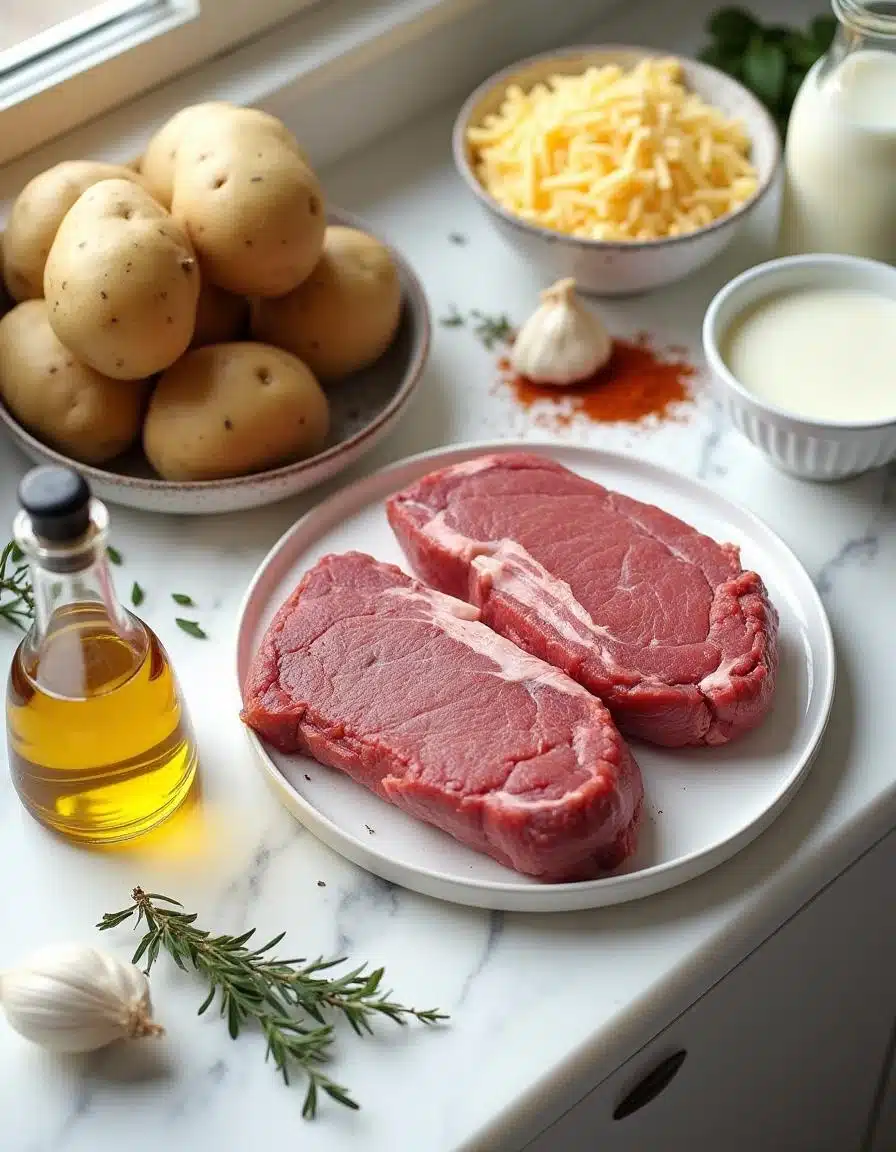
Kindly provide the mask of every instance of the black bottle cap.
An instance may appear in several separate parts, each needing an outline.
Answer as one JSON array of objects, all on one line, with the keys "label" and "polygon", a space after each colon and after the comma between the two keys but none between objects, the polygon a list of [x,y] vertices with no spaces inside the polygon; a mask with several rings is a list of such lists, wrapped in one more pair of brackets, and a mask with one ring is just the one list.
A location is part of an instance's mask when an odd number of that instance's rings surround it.
[{"label": "black bottle cap", "polygon": [[52,543],[69,543],[80,539],[86,532],[90,523],[90,489],[85,479],[73,469],[61,466],[40,466],[29,471],[20,483],[18,491],[19,503],[30,518],[33,532],[39,538]]}]

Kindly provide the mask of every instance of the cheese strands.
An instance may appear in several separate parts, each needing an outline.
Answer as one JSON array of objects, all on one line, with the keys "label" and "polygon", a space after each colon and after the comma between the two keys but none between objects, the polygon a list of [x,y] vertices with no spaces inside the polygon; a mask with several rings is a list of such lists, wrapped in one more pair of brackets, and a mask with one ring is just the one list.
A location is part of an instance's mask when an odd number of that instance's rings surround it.
[{"label": "cheese strands", "polygon": [[574,236],[605,241],[650,241],[692,232],[737,209],[757,191],[757,173],[750,161],[750,141],[741,122],[710,106],[683,86],[681,63],[673,58],[644,58],[629,72],[614,64],[589,68],[581,75],[555,75],[526,92],[514,85],[508,87],[500,110],[466,133],[476,175],[485,189],[509,212],[531,223]]}]

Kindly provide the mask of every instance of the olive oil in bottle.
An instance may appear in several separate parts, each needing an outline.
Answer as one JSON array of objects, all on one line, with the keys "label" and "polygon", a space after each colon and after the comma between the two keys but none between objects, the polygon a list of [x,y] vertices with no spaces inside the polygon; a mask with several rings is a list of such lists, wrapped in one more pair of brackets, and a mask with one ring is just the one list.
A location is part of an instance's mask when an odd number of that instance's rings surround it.
[{"label": "olive oil in bottle", "polygon": [[106,552],[108,513],[76,471],[59,467],[40,467],[29,472],[18,489],[21,509],[15,520],[15,541],[29,560],[35,609],[34,623],[14,655],[7,690],[7,731],[10,769],[19,797],[34,818],[71,839],[97,844],[130,838],[150,830],[174,812],[190,792],[198,767],[195,742],[177,681],[161,643],[149,627],[121,605],[114,588]]}]

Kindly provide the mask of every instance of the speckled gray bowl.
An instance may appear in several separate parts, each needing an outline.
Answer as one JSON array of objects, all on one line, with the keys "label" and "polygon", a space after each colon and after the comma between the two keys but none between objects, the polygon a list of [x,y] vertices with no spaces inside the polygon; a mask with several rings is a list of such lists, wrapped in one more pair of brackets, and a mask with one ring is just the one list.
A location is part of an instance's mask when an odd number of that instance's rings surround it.
[{"label": "speckled gray bowl", "polygon": [[[177,514],[206,514],[238,511],[271,504],[302,492],[338,474],[375,446],[401,417],[424,371],[430,343],[431,321],[425,293],[415,273],[399,253],[392,249],[402,285],[404,299],[401,323],[393,344],[379,362],[328,390],[331,407],[331,430],[328,444],[324,451],[306,460],[247,476],[213,481],[169,482],[155,476],[141,453],[135,452],[101,467],[79,464],[37,440],[0,403],[0,418],[18,447],[35,463],[67,464],[79,470],[88,480],[96,496],[111,503],[146,510]],[[328,212],[328,222],[356,227],[372,235],[377,234],[363,222],[335,209]]]},{"label": "speckled gray bowl", "polygon": [[453,150],[456,167],[469,189],[492,217],[501,235],[543,271],[546,281],[572,276],[583,291],[606,297],[636,294],[681,280],[723,252],[769,189],[780,162],[780,136],[771,118],[759,101],[737,81],[706,64],[680,57],[685,85],[709,104],[743,120],[752,143],[752,161],[758,172],[758,190],[740,209],[691,234],[652,241],[617,243],[573,237],[525,221],[506,210],[487,192],[475,175],[466,131],[497,111],[510,84],[526,90],[556,74],[575,75],[590,67],[615,63],[629,69],[646,56],[670,55],[650,48],[609,45],[573,47],[528,58],[492,76],[476,89],[462,107],[453,129]]}]

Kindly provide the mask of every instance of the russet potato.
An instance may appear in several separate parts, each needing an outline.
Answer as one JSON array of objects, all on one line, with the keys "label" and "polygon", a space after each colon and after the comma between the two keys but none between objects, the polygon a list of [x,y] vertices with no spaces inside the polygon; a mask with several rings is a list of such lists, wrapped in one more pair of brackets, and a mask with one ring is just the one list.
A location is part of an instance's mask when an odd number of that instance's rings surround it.
[{"label": "russet potato", "polygon": [[160,377],[154,390],[144,424],[143,447],[149,462],[162,478],[172,481],[214,480],[248,474],[306,458],[321,451],[328,433],[329,415],[327,399],[311,372],[300,360],[279,349],[249,342],[212,345],[191,351]]},{"label": "russet potato", "polygon": [[126,450],[139,436],[147,385],[110,379],[78,360],[57,338],[49,323],[45,300],[22,301],[0,321],[0,396],[15,419],[45,443],[77,461],[88,464],[102,464]]},{"label": "russet potato", "polygon": [[237,117],[221,117],[203,133],[193,133],[178,149],[171,214],[185,226],[200,260],[203,279],[238,295],[278,296],[291,291],[308,276],[320,257],[326,223],[324,199],[320,184],[295,145],[268,127],[255,127]]},{"label": "russet potato", "polygon": [[102,181],[87,190],[65,216],[53,242],[45,267],[44,284],[50,323],[59,339],[83,361],[105,375],[123,380],[144,378],[165,369],[183,354],[193,337],[199,289],[199,270],[187,233],[145,190],[124,180]]},{"label": "russet potato", "polygon": [[178,150],[183,139],[193,129],[202,131],[204,127],[218,118],[234,111],[238,106],[222,101],[211,101],[185,107],[165,122],[151,138],[140,160],[140,171],[148,189],[155,199],[166,208],[170,208],[173,191],[173,176]]},{"label": "russet potato", "polygon": [[255,338],[286,349],[303,360],[323,383],[334,383],[378,360],[392,342],[401,318],[402,293],[396,265],[385,245],[364,233],[348,227],[330,226],[326,230],[322,257],[310,276],[289,294],[276,299],[260,299],[253,302],[252,333]]},{"label": "russet potato", "polygon": [[56,165],[33,178],[23,189],[13,203],[3,240],[4,277],[11,296],[16,300],[40,298],[43,294],[43,279],[46,260],[56,234],[65,215],[87,189],[100,181],[115,178],[127,180],[135,184],[141,184],[141,176],[125,166],[93,161],[67,161]]}]

